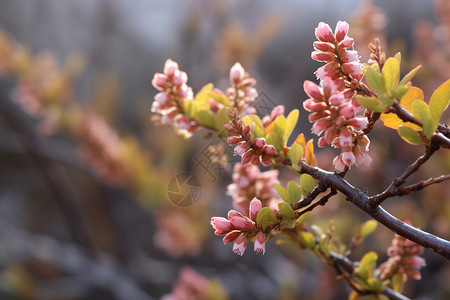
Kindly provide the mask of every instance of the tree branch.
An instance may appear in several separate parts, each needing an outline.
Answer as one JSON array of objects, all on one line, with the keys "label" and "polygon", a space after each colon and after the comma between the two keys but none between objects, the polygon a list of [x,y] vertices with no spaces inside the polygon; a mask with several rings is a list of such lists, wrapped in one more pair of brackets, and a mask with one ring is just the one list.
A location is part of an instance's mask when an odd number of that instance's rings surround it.
[{"label": "tree branch", "polygon": [[426,248],[430,249],[448,259],[450,259],[450,242],[444,239],[438,237],[409,225],[391,215],[379,206],[374,208],[369,203],[369,197],[361,191],[351,185],[340,176],[335,173],[328,172],[319,168],[313,167],[303,162],[301,164],[302,168],[300,172],[309,174],[320,182],[329,187],[331,187],[342,193],[346,196],[348,201],[352,202],[356,206],[392,231]]}]

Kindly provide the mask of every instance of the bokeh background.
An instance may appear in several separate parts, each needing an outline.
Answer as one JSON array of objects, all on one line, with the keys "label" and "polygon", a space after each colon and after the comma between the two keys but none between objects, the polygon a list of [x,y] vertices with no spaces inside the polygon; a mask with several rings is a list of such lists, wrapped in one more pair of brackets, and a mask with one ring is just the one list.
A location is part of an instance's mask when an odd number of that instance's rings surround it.
[{"label": "bokeh background", "polygon": [[[174,59],[189,76],[188,84],[196,91],[210,81],[223,90],[227,88],[229,68],[238,60],[257,81],[259,96],[255,103],[259,114],[265,115],[277,104],[285,104],[287,112],[299,107],[301,121],[295,133],[303,132],[310,139],[310,126],[301,102],[307,98],[301,87],[305,79],[314,80],[313,72],[321,65],[310,59],[315,28],[320,21],[335,25],[338,20],[347,21],[363,61],[368,59],[367,44],[378,36],[389,56],[401,50],[403,73],[421,63],[423,67],[413,82],[429,97],[435,88],[450,77],[450,2],[446,0],[352,1],[317,1],[95,0],[0,0],[0,27],[39,60],[63,65],[70,57],[77,67],[77,75],[70,79],[70,100],[82,115],[96,116],[81,122],[87,128],[49,134],[52,130],[14,100],[20,92],[21,78],[15,75],[1,77],[0,156],[0,299],[158,299],[184,284],[192,289],[205,290],[214,299],[345,299],[350,291],[345,283],[336,279],[335,271],[308,252],[279,245],[272,239],[264,256],[247,251],[243,257],[238,257],[214,235],[209,223],[210,216],[225,215],[232,205],[225,187],[232,182],[227,173],[204,167],[209,161],[205,155],[210,146],[220,144],[199,134],[189,140],[175,134],[171,128],[157,127],[151,120],[150,108],[156,91],[151,85],[152,74],[162,71],[166,58]],[[393,130],[378,125],[371,138],[372,167],[354,168],[346,175],[352,184],[373,194],[381,191],[422,153],[424,149],[404,143]],[[390,199],[384,207],[400,219],[411,219],[412,224],[450,240],[450,186],[444,183],[401,198]],[[447,260],[427,250],[424,255],[428,265],[422,272],[423,280],[406,284],[405,294],[414,299],[450,299],[450,267]],[[343,240],[348,241],[358,225],[368,217],[347,203],[344,198],[336,196],[325,206],[317,209],[309,222],[326,227],[331,218]],[[83,151],[95,142],[96,131],[108,135],[107,148],[125,147],[127,165],[105,170]],[[169,199],[170,179],[183,172],[196,175],[201,192],[193,206],[178,208]],[[394,234],[380,225],[377,230],[351,258],[358,260],[367,250],[375,250],[383,262]],[[441,149],[411,182],[447,173],[450,169],[450,154]],[[319,167],[332,170],[331,160],[337,154],[333,149],[317,149]],[[283,184],[291,179],[289,173],[280,173]],[[229,155],[230,167],[237,159]],[[123,170],[138,170],[131,176]],[[447,113],[443,122],[450,120]]]}]

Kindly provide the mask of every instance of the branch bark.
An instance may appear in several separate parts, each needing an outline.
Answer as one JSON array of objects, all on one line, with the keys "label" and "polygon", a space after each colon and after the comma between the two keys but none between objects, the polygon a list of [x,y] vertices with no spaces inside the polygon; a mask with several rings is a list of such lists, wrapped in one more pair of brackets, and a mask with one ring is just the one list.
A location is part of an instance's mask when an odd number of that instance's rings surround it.
[{"label": "branch bark", "polygon": [[302,168],[300,173],[306,173],[310,175],[326,186],[336,189],[345,195],[349,201],[392,231],[414,242],[439,254],[448,259],[450,259],[450,242],[444,239],[438,237],[409,225],[393,216],[386,211],[381,206],[373,207],[370,205],[369,196],[351,185],[339,175],[335,173],[328,172],[319,168],[313,167],[303,162],[301,164]]}]

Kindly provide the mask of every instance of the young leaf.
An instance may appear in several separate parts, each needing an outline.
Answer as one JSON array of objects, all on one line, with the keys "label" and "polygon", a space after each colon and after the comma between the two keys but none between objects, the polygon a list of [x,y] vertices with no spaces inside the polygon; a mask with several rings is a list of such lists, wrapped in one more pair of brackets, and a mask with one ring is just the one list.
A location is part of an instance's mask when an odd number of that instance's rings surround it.
[{"label": "young leaf", "polygon": [[291,205],[285,202],[282,202],[278,204],[278,207],[281,215],[284,220],[290,220],[295,219],[295,213]]},{"label": "young leaf", "polygon": [[406,275],[399,273],[397,273],[393,275],[391,279],[391,285],[393,290],[401,293],[403,289],[405,282]]},{"label": "young leaf", "polygon": [[226,95],[220,93],[216,93],[211,91],[207,93],[208,96],[213,99],[217,102],[224,105],[226,107],[230,107],[231,105],[230,101],[227,97]]},{"label": "young leaf", "polygon": [[215,119],[213,115],[210,110],[202,110],[198,112],[197,113],[196,118],[195,118],[200,124],[210,128],[214,128],[215,126]]},{"label": "young leaf", "polygon": [[437,127],[437,123],[435,128],[434,123],[431,117],[431,115],[429,107],[425,102],[418,100],[417,100],[413,103],[412,108],[412,112],[414,116],[415,117],[420,121],[422,122],[423,127],[423,132],[428,139],[432,136]]},{"label": "young leaf", "polygon": [[384,93],[386,93],[386,91],[383,84],[383,80],[380,73],[378,68],[378,72],[373,66],[379,66],[376,64],[373,65],[367,67],[364,72],[365,75],[369,86],[372,90],[379,94]]},{"label": "young leaf", "polygon": [[429,107],[432,119],[436,126],[436,128],[442,115],[448,106],[450,102],[450,79],[445,82],[437,89],[434,92],[431,97]]},{"label": "young leaf", "polygon": [[287,122],[285,117],[283,116],[278,116],[276,120],[275,121],[274,128],[274,132],[275,132],[280,136],[282,144],[282,147],[284,147],[285,143],[284,138],[286,130],[286,124]]},{"label": "young leaf", "polygon": [[307,174],[302,174],[300,177],[300,183],[302,188],[305,192],[307,194],[311,193],[311,192],[314,188],[316,184],[314,179],[311,175]]},{"label": "young leaf", "polygon": [[303,155],[303,147],[299,144],[293,144],[290,149],[288,154],[290,159],[293,166],[298,166],[299,163]]},{"label": "young leaf", "polygon": [[260,138],[264,137],[264,129],[262,125],[261,121],[257,115],[256,115],[250,114],[252,115],[247,115],[241,119],[243,120],[244,126],[250,125],[250,126],[252,129],[252,134],[253,134],[255,138]]},{"label": "young leaf", "polygon": [[289,192],[290,202],[293,206],[294,205],[299,201],[302,195],[302,193],[301,189],[295,182],[291,181],[290,181],[287,186],[288,194]]},{"label": "young leaf", "polygon": [[421,67],[421,65],[418,66],[412,70],[407,74],[403,77],[399,84],[399,86],[401,86],[406,85],[409,81],[413,80],[412,79],[416,74]]},{"label": "young leaf", "polygon": [[357,95],[356,98],[357,101],[364,107],[373,111],[378,112],[384,112],[386,108],[385,106],[378,102],[377,98],[374,96],[370,97],[370,98],[362,96],[363,95]]},{"label": "young leaf", "polygon": [[273,132],[269,132],[267,136],[266,134],[266,143],[272,145],[274,145],[277,151],[282,151],[284,146],[282,138],[276,131],[271,131]]},{"label": "young leaf", "polygon": [[365,237],[372,233],[376,228],[377,226],[377,222],[373,220],[369,220],[362,224],[359,231],[359,236],[364,238]]},{"label": "young leaf", "polygon": [[382,76],[385,89],[388,93],[396,88],[399,82],[400,72],[400,66],[398,61],[394,58],[390,58],[388,59],[387,59],[383,67],[382,72]]},{"label": "young leaf", "polygon": [[284,187],[277,183],[274,183],[274,186],[277,192],[284,201],[288,203],[291,203],[289,193]]},{"label": "young leaf", "polygon": [[224,126],[225,123],[226,125],[229,121],[229,117],[228,115],[229,113],[227,108],[222,108],[217,111],[215,121],[215,128],[216,128],[218,132],[223,132],[225,131]]},{"label": "young leaf", "polygon": [[299,110],[297,109],[295,109],[291,111],[287,117],[286,121],[286,125],[284,134],[283,138],[284,144],[285,146],[287,142],[294,129],[297,124],[299,116]]},{"label": "young leaf", "polygon": [[299,238],[303,245],[304,245],[309,248],[313,248],[315,245],[315,239],[312,233],[303,231],[300,231],[298,234]]},{"label": "young leaf", "polygon": [[363,279],[367,280],[368,279],[373,277],[373,273],[375,269],[376,265],[376,262],[378,258],[377,254],[375,252],[371,251],[371,252],[366,253],[362,258],[359,263],[359,273]]},{"label": "young leaf", "polygon": [[397,130],[398,130],[399,135],[407,142],[415,145],[424,144],[424,142],[421,138],[419,133],[415,130],[410,127],[403,125],[401,126],[399,126]]},{"label": "young leaf", "polygon": [[267,207],[264,207],[258,212],[256,220],[257,226],[263,229],[263,230],[268,229],[266,228],[273,225],[273,224],[277,219],[276,215],[275,214],[271,208]]},{"label": "young leaf", "polygon": [[316,158],[314,152],[314,147],[313,140],[311,139],[307,142],[306,149],[306,157],[305,159],[306,163],[312,166],[317,166]]}]

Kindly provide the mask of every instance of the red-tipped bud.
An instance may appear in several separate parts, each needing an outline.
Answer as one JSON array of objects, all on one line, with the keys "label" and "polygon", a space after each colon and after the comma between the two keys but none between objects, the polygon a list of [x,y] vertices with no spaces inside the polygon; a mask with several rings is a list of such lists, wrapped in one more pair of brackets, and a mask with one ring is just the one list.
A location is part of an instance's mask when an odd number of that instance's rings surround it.
[{"label": "red-tipped bud", "polygon": [[339,21],[336,26],[335,31],[335,37],[337,42],[341,42],[346,36],[348,32],[349,28],[349,24],[347,22],[343,21]]},{"label": "red-tipped bud", "polygon": [[253,157],[254,152],[253,149],[248,150],[250,151],[245,152],[242,156],[241,163],[242,165],[246,165],[246,164],[251,162]]},{"label": "red-tipped bud", "polygon": [[235,154],[239,156],[243,156],[250,148],[250,146],[247,142],[243,142],[235,147],[234,152]]},{"label": "red-tipped bud", "polygon": [[240,63],[235,63],[230,70],[230,82],[236,84],[243,80],[245,75],[245,71],[243,67],[242,67]]},{"label": "red-tipped bud", "polygon": [[357,117],[347,121],[347,125],[351,126],[356,130],[362,130],[366,128],[368,123],[368,121],[366,117]]},{"label": "red-tipped bud", "polygon": [[233,242],[238,238],[241,233],[239,230],[234,230],[225,235],[225,237],[223,239],[223,243],[225,244]]},{"label": "red-tipped bud", "polygon": [[212,226],[215,230],[215,234],[218,235],[222,235],[226,234],[232,230],[232,225],[230,221],[222,217],[214,217],[212,218],[211,219],[211,224]]},{"label": "red-tipped bud", "polygon": [[235,241],[233,247],[233,252],[241,256],[244,254],[246,247],[248,243],[248,240],[245,234],[241,233]]},{"label": "red-tipped bud", "polygon": [[329,42],[333,43],[335,42],[335,38],[331,29],[329,25],[325,23],[322,22],[321,21],[315,31],[315,34],[318,39],[323,42]]},{"label": "red-tipped bud", "polygon": [[323,98],[320,87],[318,86],[314,83],[312,81],[306,80],[303,85],[304,90],[310,97],[320,101],[320,100],[324,99]]},{"label": "red-tipped bud", "polygon": [[269,155],[275,155],[277,151],[276,150],[275,146],[271,145],[266,145],[263,150],[263,153]]},{"label": "red-tipped bud", "polygon": [[179,68],[177,63],[170,59],[167,59],[165,63],[164,70],[164,74],[169,77],[171,77],[174,73]]},{"label": "red-tipped bud", "polygon": [[254,244],[254,250],[257,254],[261,252],[264,254],[265,252],[265,248],[266,238],[265,234],[261,231],[259,231],[256,236]]},{"label": "red-tipped bud", "polygon": [[250,203],[249,210],[249,214],[252,221],[256,222],[256,217],[259,211],[262,207],[262,202],[258,199],[255,196]]},{"label": "red-tipped bud", "polygon": [[313,60],[325,62],[329,63],[334,61],[337,57],[334,53],[317,51],[313,51],[311,54],[311,57]]},{"label": "red-tipped bud", "polygon": [[266,144],[266,142],[264,138],[256,138],[253,142],[254,147],[257,149],[262,149]]},{"label": "red-tipped bud", "polygon": [[334,46],[332,44],[325,42],[319,42],[317,41],[313,43],[314,48],[319,51],[328,52],[333,52],[334,50]]},{"label": "red-tipped bud", "polygon": [[231,136],[227,138],[227,143],[231,145],[234,145],[242,141],[242,140],[241,136]]}]

